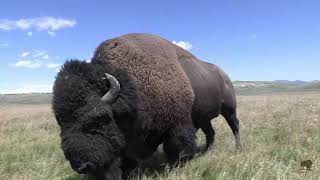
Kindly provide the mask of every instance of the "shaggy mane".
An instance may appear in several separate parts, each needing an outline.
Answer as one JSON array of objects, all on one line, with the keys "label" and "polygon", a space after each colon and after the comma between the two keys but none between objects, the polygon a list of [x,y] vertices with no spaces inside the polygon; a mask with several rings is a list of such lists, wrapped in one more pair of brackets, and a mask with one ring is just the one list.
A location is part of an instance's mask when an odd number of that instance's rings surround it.
[{"label": "shaggy mane", "polygon": [[90,63],[84,61],[74,60],[68,60],[63,66],[61,70],[57,75],[53,90],[53,102],[52,102],[55,115],[60,126],[64,126],[64,124],[68,124],[77,120],[71,116],[75,111],[88,103],[89,98],[101,98],[109,89],[109,82],[103,79],[104,75],[106,72],[116,77],[120,84],[121,88],[119,95],[115,102],[111,106],[116,117],[126,113],[132,117],[135,117],[137,107],[138,99],[135,86],[129,79],[125,72],[107,65],[108,64]]}]

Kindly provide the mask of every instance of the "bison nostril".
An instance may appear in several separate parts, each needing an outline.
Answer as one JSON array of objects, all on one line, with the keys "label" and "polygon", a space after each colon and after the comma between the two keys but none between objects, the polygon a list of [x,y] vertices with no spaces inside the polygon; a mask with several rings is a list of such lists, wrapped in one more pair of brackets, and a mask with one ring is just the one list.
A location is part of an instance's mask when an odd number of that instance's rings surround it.
[{"label": "bison nostril", "polygon": [[79,172],[83,172],[87,170],[88,166],[88,163],[84,163],[82,164],[77,168]]},{"label": "bison nostril", "polygon": [[82,163],[77,167],[75,169],[78,173],[82,174],[89,173],[93,173],[96,169],[96,167],[94,166],[95,165],[89,162],[85,162],[87,163]]}]

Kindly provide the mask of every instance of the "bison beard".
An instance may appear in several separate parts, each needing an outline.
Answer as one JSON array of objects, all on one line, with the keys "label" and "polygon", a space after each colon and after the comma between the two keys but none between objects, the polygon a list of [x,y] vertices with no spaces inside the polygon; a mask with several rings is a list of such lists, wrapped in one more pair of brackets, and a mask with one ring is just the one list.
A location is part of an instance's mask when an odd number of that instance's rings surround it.
[{"label": "bison beard", "polygon": [[[79,173],[84,173],[94,175],[96,179],[119,179],[128,175],[137,166],[137,160],[150,157],[160,144],[163,143],[163,148],[170,162],[173,163],[193,158],[196,152],[195,131],[200,127],[207,136],[207,149],[213,142],[214,132],[209,121],[220,113],[224,115],[233,131],[238,145],[240,146],[239,123],[235,113],[235,100],[233,88],[229,79],[222,71],[212,64],[205,64],[187,52],[167,41],[156,36],[144,34],[129,34],[102,43],[97,49],[91,63],[74,60],[67,61],[57,75],[53,90],[53,100],[52,104],[55,116],[61,130],[61,145],[66,158],[70,161],[71,167]],[[203,81],[205,80],[212,85],[206,85]]]}]

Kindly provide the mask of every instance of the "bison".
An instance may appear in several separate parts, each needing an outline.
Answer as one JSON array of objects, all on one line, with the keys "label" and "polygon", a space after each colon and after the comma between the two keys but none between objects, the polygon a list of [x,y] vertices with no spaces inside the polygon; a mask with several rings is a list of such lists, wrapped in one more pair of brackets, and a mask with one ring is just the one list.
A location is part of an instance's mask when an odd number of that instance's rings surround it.
[{"label": "bison", "polygon": [[209,120],[221,114],[225,117],[234,134],[237,147],[240,147],[239,122],[236,116],[236,101],[232,83],[226,74],[215,65],[201,61],[188,52],[166,40],[154,35],[135,33],[108,40],[99,45],[90,62],[75,60],[70,60],[65,63],[57,75],[53,89],[53,98],[52,105],[56,120],[61,130],[61,146],[65,156],[73,169],[79,173],[91,174],[97,179],[120,179],[128,174],[131,170],[137,166],[137,160],[149,157],[155,152],[159,145],[163,143],[163,149],[167,156],[170,163],[192,159],[196,152],[195,134],[197,129],[201,128],[206,135],[207,140],[206,149],[214,142],[214,131]]}]

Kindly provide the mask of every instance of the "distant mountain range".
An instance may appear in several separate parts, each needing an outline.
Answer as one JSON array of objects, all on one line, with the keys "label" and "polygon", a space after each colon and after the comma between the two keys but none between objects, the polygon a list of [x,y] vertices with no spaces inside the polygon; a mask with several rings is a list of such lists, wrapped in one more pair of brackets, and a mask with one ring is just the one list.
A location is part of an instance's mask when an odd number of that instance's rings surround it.
[{"label": "distant mountain range", "polygon": [[294,84],[301,85],[309,83],[308,81],[297,80],[293,81],[285,80],[276,80],[273,82],[277,83],[290,84]]},{"label": "distant mountain range", "polygon": [[307,81],[297,80],[292,81],[286,80],[276,80],[272,82],[278,83],[289,84],[293,84],[302,85],[312,83],[320,83],[320,80]]}]

